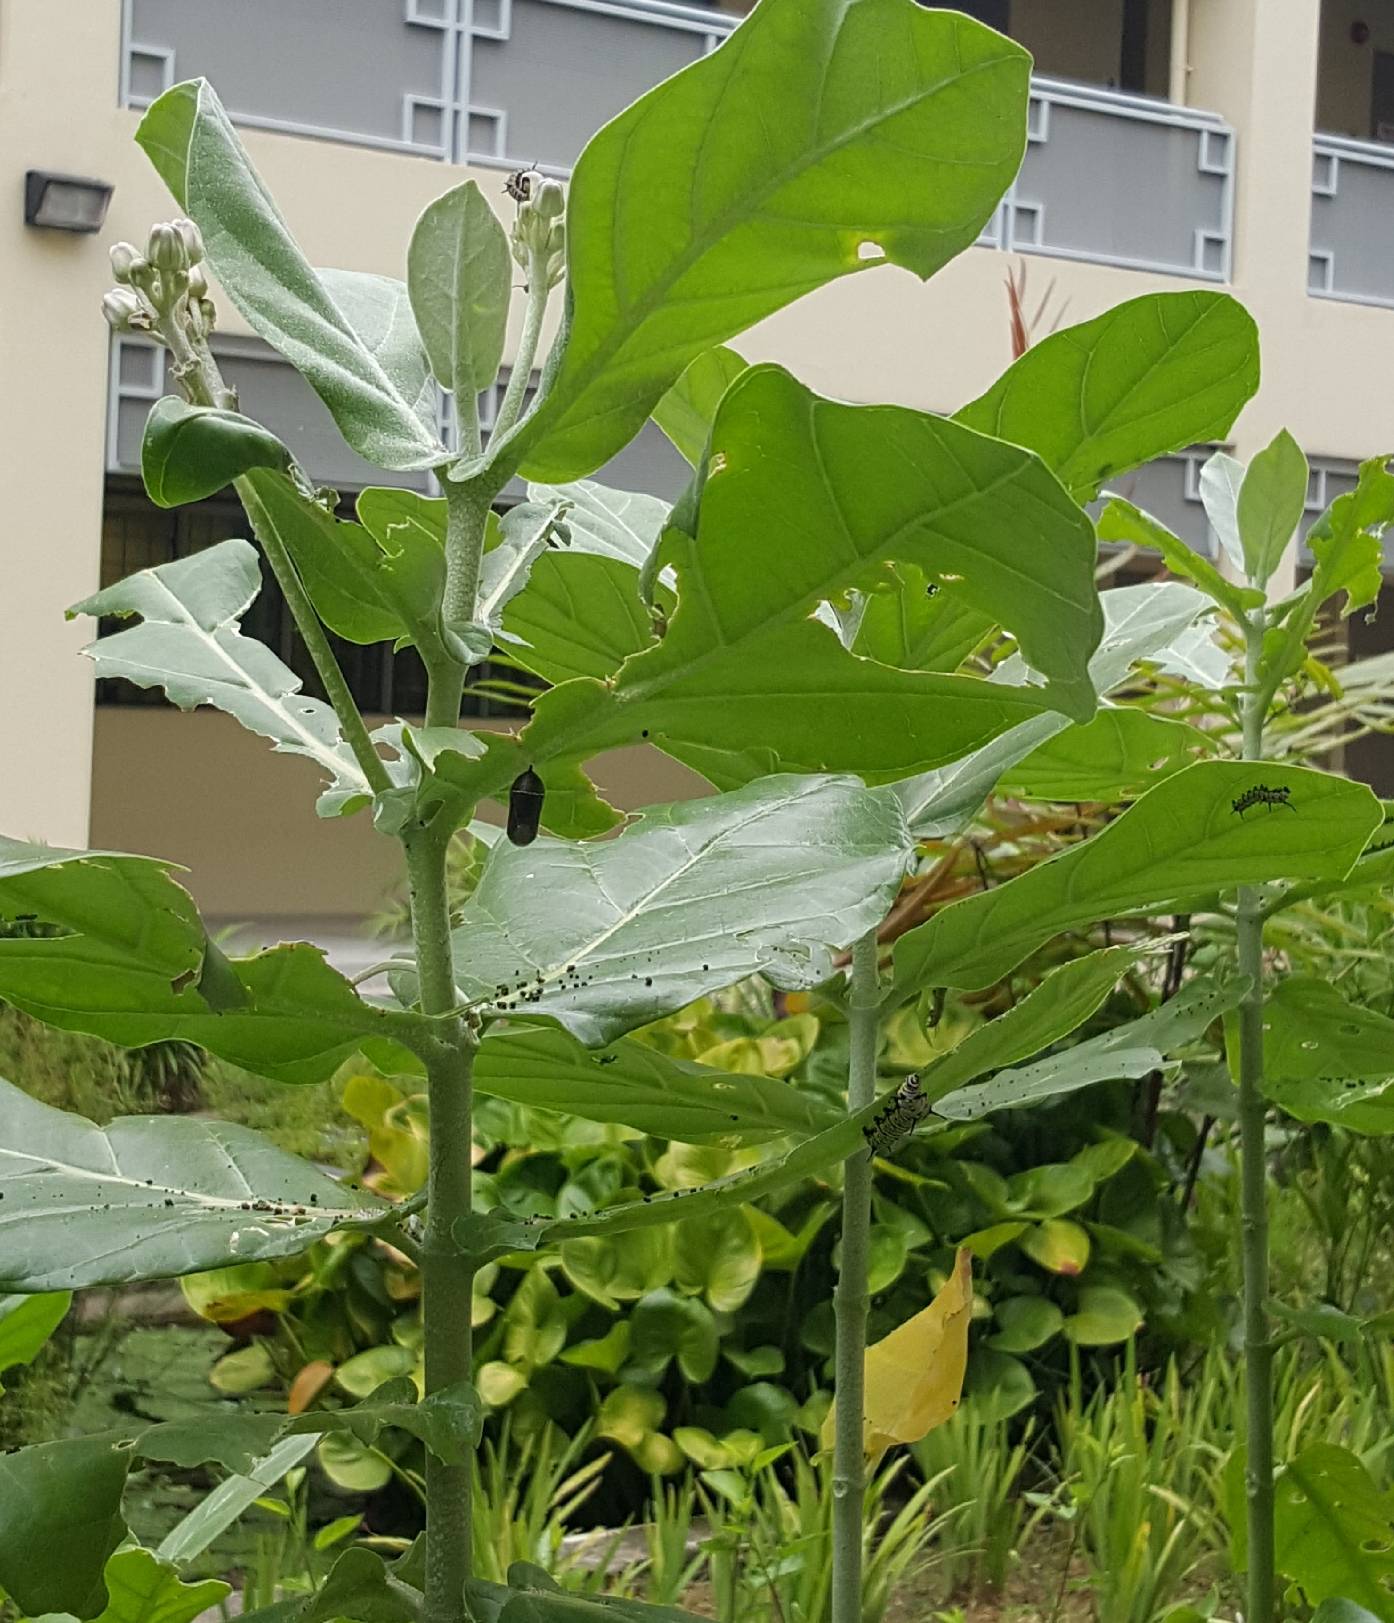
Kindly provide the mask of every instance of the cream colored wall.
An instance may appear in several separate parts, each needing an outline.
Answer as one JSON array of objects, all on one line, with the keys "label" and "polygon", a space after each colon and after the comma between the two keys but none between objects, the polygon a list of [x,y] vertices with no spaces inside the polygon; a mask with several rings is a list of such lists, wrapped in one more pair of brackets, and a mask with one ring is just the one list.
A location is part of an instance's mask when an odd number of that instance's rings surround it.
[{"label": "cream colored wall", "polygon": [[[313,810],[323,777],[312,761],[281,753],[216,710],[179,711],[155,706],[104,706],[96,711],[91,838],[93,847],[167,857],[188,869],[181,877],[209,919],[230,922],[281,918],[342,919],[350,926],[381,905],[400,883],[400,852],[396,842],[375,833],[367,814],[322,821]],[[626,810],[708,792],[701,779],[647,746],[612,751],[592,764],[592,775],[606,799]]]}]

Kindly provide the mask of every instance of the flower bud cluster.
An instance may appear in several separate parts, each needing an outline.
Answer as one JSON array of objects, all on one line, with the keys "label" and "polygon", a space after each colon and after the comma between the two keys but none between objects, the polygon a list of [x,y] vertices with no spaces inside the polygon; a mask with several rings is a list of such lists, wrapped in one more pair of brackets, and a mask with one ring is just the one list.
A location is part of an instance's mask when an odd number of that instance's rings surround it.
[{"label": "flower bud cluster", "polygon": [[566,198],[561,182],[534,171],[525,171],[511,180],[509,193],[518,199],[518,212],[511,238],[512,253],[516,262],[531,276],[539,260],[547,289],[557,286],[564,276],[566,253],[565,220]]},{"label": "flower bud cluster", "polygon": [[103,314],[114,331],[158,334],[160,323],[169,317],[181,323],[193,338],[205,338],[214,326],[215,310],[209,297],[207,276],[203,266],[205,251],[200,231],[191,220],[183,219],[152,226],[144,253],[129,242],[118,242],[110,251],[113,274],[118,285],[102,297]]}]

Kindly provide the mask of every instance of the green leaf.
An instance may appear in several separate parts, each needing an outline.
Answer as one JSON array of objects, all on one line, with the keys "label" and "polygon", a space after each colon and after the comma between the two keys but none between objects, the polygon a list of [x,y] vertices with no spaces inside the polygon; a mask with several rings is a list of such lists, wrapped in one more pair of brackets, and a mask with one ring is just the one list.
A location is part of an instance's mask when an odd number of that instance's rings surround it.
[{"label": "green leaf", "polygon": [[26,1617],[37,1618],[46,1613],[69,1613],[82,1620],[97,1617],[107,1604],[105,1563],[128,1533],[121,1512],[121,1498],[131,1460],[130,1453],[113,1446],[110,1438],[90,1437],[39,1444],[0,1456],[0,1588]]},{"label": "green leaf", "polygon": [[1088,1233],[1078,1224],[1066,1218],[1054,1218],[1041,1223],[1028,1231],[1019,1241],[1020,1248],[1041,1267],[1049,1272],[1068,1277],[1080,1275],[1087,1265],[1091,1249]]},{"label": "green leaf", "polygon": [[[629,1232],[606,1237],[583,1237],[565,1240],[560,1248],[560,1261],[567,1278],[578,1289],[614,1312],[622,1302],[635,1301],[649,1292],[667,1285],[673,1276],[673,1234],[661,1229]],[[563,1233],[572,1225],[559,1223],[558,1228]]]},{"label": "green leaf", "polygon": [[1307,459],[1289,432],[1284,429],[1252,459],[1237,498],[1236,515],[1247,577],[1261,585],[1275,572],[1301,521],[1305,506],[1309,476]]},{"label": "green leaf", "polygon": [[1101,1006],[1120,978],[1156,947],[1146,942],[1140,946],[1127,944],[1082,955],[1053,968],[1036,988],[997,1017],[974,1028],[958,1045],[920,1071],[922,1092],[933,1103],[955,1094],[976,1078],[1028,1058],[1077,1028]]},{"label": "green leaf", "polygon": [[506,452],[540,477],[565,478],[589,472],[629,441],[687,364],[716,344],[828,281],[886,260],[926,278],[975,240],[1014,175],[1023,149],[1030,58],[1021,48],[960,15],[919,9],[907,0],[767,0],[720,48],[649,92],[593,136],[576,165],[568,205],[568,271],[574,308],[565,353],[538,410],[521,424]]},{"label": "green leaf", "polygon": [[347,1188],[243,1126],[190,1117],[121,1117],[106,1129],[33,1100],[7,1083],[0,1083],[0,1187],[6,1215],[0,1250],[0,1288],[33,1292],[168,1278],[242,1261],[296,1254],[339,1226],[374,1221],[385,1208],[372,1195]]},{"label": "green leaf", "polygon": [[1066,1339],[1078,1346],[1107,1346],[1126,1341],[1142,1327],[1144,1320],[1143,1312],[1134,1299],[1121,1289],[1105,1286],[1085,1286],[1080,1291],[1076,1313],[1065,1318],[1062,1329]]},{"label": "green leaf", "polygon": [[1299,1585],[1312,1604],[1343,1597],[1369,1609],[1384,1623],[1394,1618],[1394,1498],[1382,1492],[1355,1453],[1331,1444],[1319,1443],[1308,1446],[1277,1475],[1275,1518],[1278,1570]]},{"label": "green leaf", "polygon": [[183,710],[209,703],[284,751],[309,756],[330,776],[330,792],[362,801],[371,798],[370,786],[341,733],[332,707],[301,692],[301,680],[266,646],[242,635],[238,623],[260,590],[260,569],[256,550],[245,541],[232,538],[200,552],[139,572],[75,605],[68,613],[101,617],[141,615],[141,624],[100,639],[86,649],[101,677],[121,677],[142,687],[158,687]]},{"label": "green leaf", "polygon": [[[1305,1121],[1322,1121],[1360,1133],[1380,1135],[1394,1132],[1394,1020],[1346,1000],[1334,986],[1317,978],[1290,976],[1275,983],[1264,1005],[1264,1092],[1288,1114]],[[1237,1053],[1237,1030],[1229,1034],[1231,1058]]]},{"label": "green leaf", "polygon": [[565,1348],[559,1356],[562,1362],[581,1368],[596,1370],[615,1378],[629,1358],[630,1328],[627,1320],[616,1320],[604,1337],[590,1339]]},{"label": "green leaf", "polygon": [[1090,722],[1068,727],[1040,745],[1001,776],[997,786],[1000,793],[1026,799],[1112,802],[1135,797],[1200,756],[1212,754],[1214,747],[1201,730],[1159,714],[1126,707],[1102,708]]},{"label": "green leaf", "polygon": [[229,1584],[215,1578],[187,1584],[181,1581],[175,1568],[144,1549],[133,1548],[117,1551],[107,1562],[104,1575],[108,1594],[107,1604],[96,1623],[193,1623],[198,1616],[215,1608],[232,1592]]},{"label": "green leaf", "polygon": [[1215,452],[1202,466],[1199,478],[1199,487],[1208,520],[1236,575],[1242,577],[1246,572],[1244,552],[1239,532],[1238,501],[1246,470],[1244,464],[1225,452]]},{"label": "green leaf", "polygon": [[[345,1551],[338,1558],[329,1576],[315,1594],[307,1598],[291,1615],[295,1623],[331,1623],[335,1619],[352,1618],[357,1623],[417,1623],[420,1616],[420,1596],[391,1574],[380,1556],[362,1547]],[[390,1468],[385,1461],[375,1461],[389,1476]]]},{"label": "green leaf", "polygon": [[[473,1579],[466,1589],[472,1613],[482,1623],[697,1623],[693,1614],[666,1606],[658,1606],[615,1596],[582,1597],[578,1595],[544,1592],[530,1584],[524,1593],[518,1589],[520,1563],[515,1563],[508,1572],[513,1589]],[[647,1441],[665,1445],[663,1469],[670,1473],[681,1469],[683,1456],[669,1439],[646,1433]]]},{"label": "green leaf", "polygon": [[227,1479],[215,1488],[165,1536],[157,1551],[160,1558],[180,1565],[201,1554],[259,1498],[277,1483],[314,1449],[316,1437],[289,1437],[257,1463],[249,1473]]},{"label": "green leaf", "polygon": [[[935,1112],[951,1120],[973,1120],[1001,1109],[1019,1109],[1108,1080],[1140,1078],[1164,1066],[1169,1057],[1201,1037],[1210,1023],[1240,1002],[1247,984],[1239,979],[1217,988],[1200,979],[1187,985],[1177,996],[1142,1016],[1027,1066],[1000,1071],[986,1081],[970,1084],[937,1100]],[[1032,996],[1039,997],[1051,984],[1049,977]]]},{"label": "green leaf", "polygon": [[1312,1616],[1312,1623],[1381,1623],[1375,1614],[1356,1604],[1343,1598],[1325,1600]]},{"label": "green leaf", "polygon": [[10,1369],[31,1363],[57,1329],[68,1312],[72,1299],[71,1292],[62,1291],[37,1295],[14,1295],[0,1298],[0,1376]]},{"label": "green leaf", "polygon": [[1259,349],[1256,325],[1244,307],[1228,295],[1206,291],[1149,294],[1121,303],[1096,319],[1058,331],[1032,345],[987,392],[955,415],[958,422],[1035,450],[1077,500],[1092,501],[1106,479],[1191,444],[1223,438],[1259,383]]},{"label": "green leaf", "polygon": [[544,838],[525,848],[495,845],[476,889],[460,913],[458,979],[465,1004],[495,1017],[516,1010],[549,1015],[590,1046],[606,1043],[631,1028],[757,972],[788,988],[815,986],[831,973],[832,957],[883,916],[905,870],[909,845],[897,804],[850,778],[769,779],[734,793],[645,811],[614,841],[586,847]]},{"label": "green leaf", "polygon": [[1259,884],[1285,879],[1338,878],[1348,872],[1382,816],[1378,802],[1366,786],[1303,768],[1282,768],[1282,779],[1291,792],[1291,810],[1246,817],[1235,814],[1231,803],[1259,781],[1262,768],[1240,762],[1198,762],[1158,784],[1098,834],[1000,886],[956,902],[898,940],[894,951],[895,984],[903,992],[919,986],[949,986],[971,991],[989,986],[1056,933],[1127,913],[1187,911],[1237,884]]},{"label": "green leaf", "polygon": [[414,229],[408,254],[408,286],[412,307],[436,380],[463,401],[479,395],[495,381],[503,357],[513,268],[507,237],[495,212],[476,183],[470,179],[448,191],[425,209]]},{"label": "green leaf", "polygon": [[319,1439],[315,1452],[320,1467],[337,1487],[354,1494],[373,1494],[386,1486],[393,1474],[391,1461],[380,1452],[343,1433],[329,1433]]},{"label": "green leaf", "polygon": [[[368,1039],[391,1041],[403,1015],[365,1003],[319,948],[303,943],[281,946],[230,961],[209,941],[191,899],[157,859],[33,846],[0,838],[0,918],[38,920],[61,927],[62,934],[0,938],[0,996],[45,1023],[133,1047],[173,1038],[190,1041],[256,1074],[290,1082],[321,1082]],[[405,1051],[392,1041],[392,1056],[409,1065]]]},{"label": "green leaf", "polygon": [[631,1360],[646,1370],[661,1373],[675,1359],[684,1378],[695,1385],[708,1381],[714,1371],[719,1353],[719,1332],[711,1310],[695,1297],[683,1296],[663,1287],[642,1297],[630,1312]]},{"label": "green leaf", "polygon": [[136,137],[180,205],[201,229],[214,276],[252,328],[300,371],[324,401],[349,445],[379,467],[404,470],[434,466],[448,456],[423,409],[425,394],[401,369],[403,314],[391,292],[401,286],[384,278],[351,279],[340,272],[335,292],[354,306],[348,313],[302,255],[261,182],[212,88],[202,79],[176,85],[153,103],[142,118]]},{"label": "green leaf", "polygon": [[[386,641],[420,646],[429,657],[439,650],[439,606],[445,575],[443,536],[406,522],[382,525],[377,529],[340,520],[299,491],[288,477],[269,473],[253,473],[246,482],[259,531],[276,535],[289,553],[316,610],[329,629],[346,640],[363,645]],[[366,490],[359,495],[359,511],[373,511],[378,491]]]},{"label": "green leaf", "polygon": [[474,1080],[478,1092],[533,1107],[580,1116],[583,1120],[621,1123],[651,1135],[691,1143],[754,1143],[791,1133],[806,1136],[830,1125],[839,1114],[827,1100],[762,1075],[738,1074],[666,1055],[644,1043],[623,1039],[594,1054],[566,1032],[547,1026],[507,1026],[490,1029],[477,1053]]},{"label": "green leaf", "polygon": [[[1017,724],[977,751],[933,771],[903,780],[893,788],[918,839],[947,838],[962,831],[1004,775],[1037,749],[1073,725],[1063,716],[1047,712]],[[1100,598],[1105,618],[1105,635],[1089,664],[1089,678],[1101,695],[1120,685],[1138,660],[1163,661],[1209,607],[1203,595],[1180,583],[1151,583],[1104,592]]]},{"label": "green leaf", "polygon": [[853,652],[884,664],[915,671],[953,672],[993,630],[995,620],[932,582],[924,570],[904,561],[887,566],[885,579],[876,583],[863,599],[861,617],[851,645]]},{"label": "green leaf", "polygon": [[146,422],[141,449],[142,475],[148,495],[160,507],[171,508],[210,497],[252,469],[286,470],[291,464],[290,452],[270,431],[234,410],[190,405],[177,396],[167,396],[155,403]]},{"label": "green leaf", "polygon": [[1024,1353],[1034,1351],[1057,1335],[1064,1321],[1064,1315],[1056,1304],[1043,1297],[1034,1295],[1009,1298],[995,1305],[994,1318],[998,1329],[987,1339],[986,1346],[1007,1353]]},{"label": "green leaf", "polygon": [[1114,497],[1108,501],[1096,524],[1100,543],[1119,543],[1158,550],[1167,569],[1190,580],[1236,619],[1243,620],[1249,609],[1263,605],[1261,592],[1229,582],[1212,563],[1157,520],[1122,498]]},{"label": "green leaf", "polygon": [[749,365],[739,353],[723,345],[719,345],[698,355],[686,368],[653,409],[651,417],[689,464],[695,467],[701,463],[720,401],[729,386]]},{"label": "green leaf", "polygon": [[669,503],[647,493],[623,491],[584,479],[558,485],[529,484],[527,505],[557,511],[564,508],[564,521],[569,534],[568,551],[613,559],[642,570],[668,523],[671,510]]},{"label": "green leaf", "polygon": [[681,1290],[703,1297],[710,1308],[719,1313],[734,1313],[749,1299],[761,1272],[761,1248],[746,1212],[737,1208],[677,1223],[675,1233],[675,1279]]},{"label": "green leaf", "polygon": [[629,564],[597,555],[548,552],[535,560],[525,589],[507,606],[502,622],[509,653],[548,682],[558,684],[577,678],[607,679],[626,660],[654,644],[653,618],[639,597],[637,573]]}]

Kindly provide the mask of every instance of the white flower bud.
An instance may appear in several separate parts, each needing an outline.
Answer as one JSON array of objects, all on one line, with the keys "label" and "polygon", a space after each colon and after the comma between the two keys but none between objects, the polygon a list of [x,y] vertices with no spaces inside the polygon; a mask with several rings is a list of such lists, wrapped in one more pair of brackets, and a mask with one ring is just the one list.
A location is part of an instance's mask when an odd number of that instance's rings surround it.
[{"label": "white flower bud", "polygon": [[190,300],[197,300],[206,296],[208,291],[208,284],[206,274],[201,265],[195,264],[189,270],[187,280],[187,292]]},{"label": "white flower bud", "polygon": [[118,283],[130,283],[132,270],[144,261],[135,245],[123,241],[111,246],[110,255],[113,273]]},{"label": "white flower bud", "polygon": [[178,229],[173,224],[157,224],[151,227],[146,256],[150,263],[160,271],[166,273],[187,270],[189,263],[188,250]]},{"label": "white flower bud", "polygon": [[530,204],[543,219],[550,220],[559,219],[565,212],[566,201],[564,188],[560,182],[554,179],[540,177],[531,190]]},{"label": "white flower bud", "polygon": [[113,330],[119,332],[131,330],[133,319],[144,315],[144,308],[137,294],[127,287],[119,287],[109,290],[102,298],[102,309],[104,317]]},{"label": "white flower bud", "polygon": [[198,265],[205,257],[205,248],[200,230],[192,220],[182,218],[174,221],[174,227],[179,234],[184,244],[189,265]]}]

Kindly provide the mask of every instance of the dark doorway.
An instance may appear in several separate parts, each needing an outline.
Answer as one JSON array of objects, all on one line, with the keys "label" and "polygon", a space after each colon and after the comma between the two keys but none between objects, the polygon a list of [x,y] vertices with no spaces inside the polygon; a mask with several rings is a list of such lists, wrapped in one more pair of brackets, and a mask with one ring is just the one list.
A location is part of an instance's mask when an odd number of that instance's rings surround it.
[{"label": "dark doorway", "polygon": [[1394,144],[1394,52],[1376,51],[1373,58],[1371,93],[1371,112],[1370,135],[1374,140]]},{"label": "dark doorway", "polygon": [[934,0],[919,0],[919,3],[931,9],[948,9],[961,11],[1004,33],[1009,33],[1011,6],[1011,0],[952,0],[948,3],[938,3]]}]

